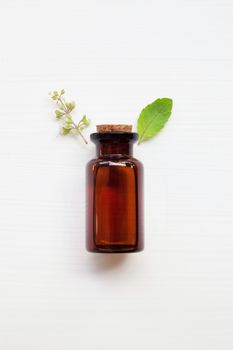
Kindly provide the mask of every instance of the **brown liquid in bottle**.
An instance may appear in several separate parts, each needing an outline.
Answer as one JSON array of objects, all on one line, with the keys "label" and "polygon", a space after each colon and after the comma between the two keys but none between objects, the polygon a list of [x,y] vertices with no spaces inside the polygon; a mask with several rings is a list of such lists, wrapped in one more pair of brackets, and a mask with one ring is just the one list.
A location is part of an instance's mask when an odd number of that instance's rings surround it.
[{"label": "brown liquid in bottle", "polygon": [[113,253],[134,252],[143,250],[143,192],[143,168],[141,163],[132,157],[132,150],[133,144],[137,139],[137,134],[132,132],[113,131],[109,132],[102,132],[91,134],[91,140],[96,143],[98,158],[90,161],[87,165],[87,240],[86,242],[87,250],[92,252]]}]

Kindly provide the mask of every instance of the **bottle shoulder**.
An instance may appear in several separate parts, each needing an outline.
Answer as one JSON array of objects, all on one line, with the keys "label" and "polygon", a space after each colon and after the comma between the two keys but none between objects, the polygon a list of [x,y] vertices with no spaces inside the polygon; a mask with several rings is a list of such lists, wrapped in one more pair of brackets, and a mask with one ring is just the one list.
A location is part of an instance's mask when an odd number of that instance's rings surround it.
[{"label": "bottle shoulder", "polygon": [[135,158],[133,158],[134,164],[139,167],[143,169],[144,167],[142,161]]},{"label": "bottle shoulder", "polygon": [[101,158],[96,158],[92,159],[87,163],[87,167],[100,166],[108,166],[120,164],[129,164],[132,166],[143,168],[143,163],[139,160],[133,157],[99,157]]}]

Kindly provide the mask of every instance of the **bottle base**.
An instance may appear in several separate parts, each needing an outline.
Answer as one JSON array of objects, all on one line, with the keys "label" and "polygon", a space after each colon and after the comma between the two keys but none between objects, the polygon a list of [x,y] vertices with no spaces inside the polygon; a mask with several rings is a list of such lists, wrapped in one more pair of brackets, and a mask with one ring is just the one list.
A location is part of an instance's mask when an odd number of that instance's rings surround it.
[{"label": "bottle base", "polygon": [[97,246],[93,249],[88,249],[87,247],[87,251],[93,253],[103,253],[110,254],[127,253],[135,253],[143,251],[144,248],[142,247],[138,247],[127,245],[108,245],[110,246],[104,245],[100,245],[98,246]]}]

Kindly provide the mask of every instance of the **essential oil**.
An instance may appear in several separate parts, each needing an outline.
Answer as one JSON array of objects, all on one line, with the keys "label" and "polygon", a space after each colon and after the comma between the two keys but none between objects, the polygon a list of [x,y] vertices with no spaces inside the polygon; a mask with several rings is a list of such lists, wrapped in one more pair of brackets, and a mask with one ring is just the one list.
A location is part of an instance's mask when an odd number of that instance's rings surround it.
[{"label": "essential oil", "polygon": [[137,252],[143,250],[144,246],[143,231],[143,168],[142,163],[133,157],[133,143],[137,142],[138,136],[135,132],[131,132],[132,126],[126,125],[101,125],[96,127],[98,132],[91,134],[91,140],[96,144],[97,158],[90,161],[87,165],[87,227],[86,244],[87,250],[91,252],[108,253],[122,253]]}]

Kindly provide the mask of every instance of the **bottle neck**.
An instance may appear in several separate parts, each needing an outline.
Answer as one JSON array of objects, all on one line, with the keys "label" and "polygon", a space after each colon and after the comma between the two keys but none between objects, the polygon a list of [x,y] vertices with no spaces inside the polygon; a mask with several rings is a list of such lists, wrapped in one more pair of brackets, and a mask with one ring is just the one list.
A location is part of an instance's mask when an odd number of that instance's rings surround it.
[{"label": "bottle neck", "polygon": [[133,146],[132,142],[112,142],[100,141],[100,142],[96,144],[96,151],[97,157],[120,156],[132,156],[133,154]]},{"label": "bottle neck", "polygon": [[133,144],[138,138],[138,134],[131,132],[105,132],[103,133],[95,133],[91,134],[91,139],[96,145],[96,151],[98,157],[129,157],[133,155]]}]

